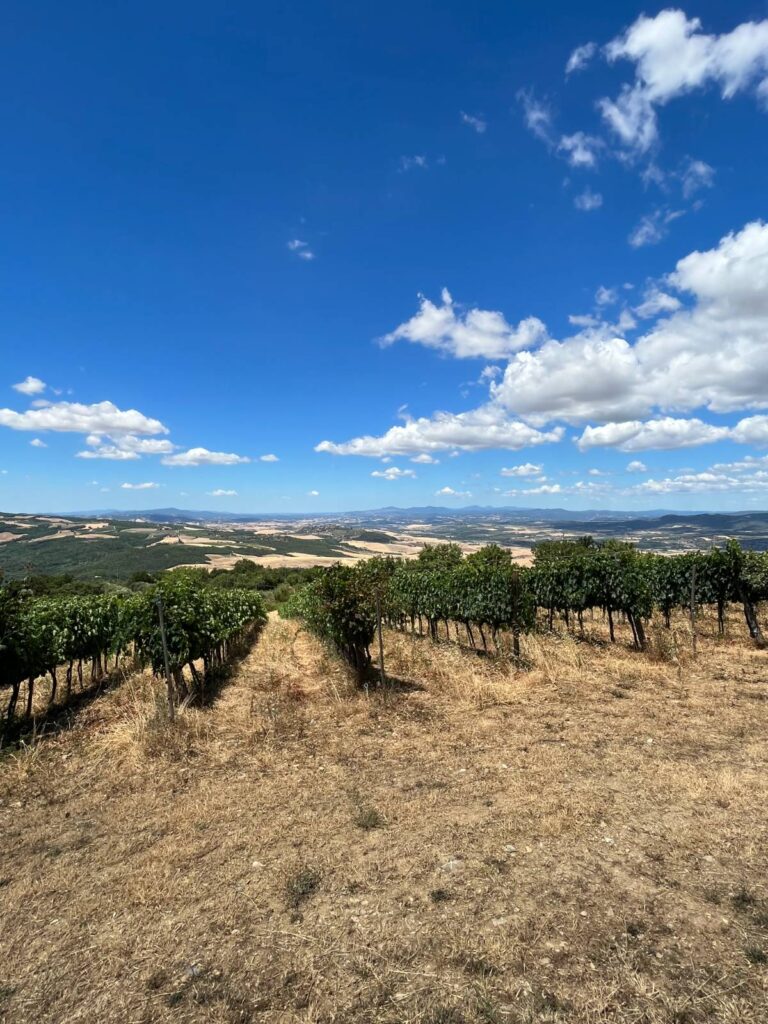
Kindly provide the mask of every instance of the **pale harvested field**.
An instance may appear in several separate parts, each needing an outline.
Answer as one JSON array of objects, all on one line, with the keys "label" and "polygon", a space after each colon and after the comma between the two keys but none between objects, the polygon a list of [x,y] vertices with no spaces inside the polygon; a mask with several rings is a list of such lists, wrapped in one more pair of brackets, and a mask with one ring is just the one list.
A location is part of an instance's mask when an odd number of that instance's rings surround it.
[{"label": "pale harvested field", "polygon": [[[206,556],[206,564],[208,568],[231,569],[238,560],[246,559],[258,564],[274,568],[307,568],[315,566],[329,566],[340,562],[350,564],[375,556],[388,556],[416,559],[425,545],[443,543],[442,539],[427,535],[413,536],[387,531],[393,539],[391,543],[349,540],[343,542],[347,549],[343,554],[328,556],[297,552],[257,555],[241,553],[222,555],[211,553]],[[173,535],[164,537],[150,545],[180,543],[191,546],[212,546],[231,547],[231,541],[200,536],[189,537]],[[506,548],[518,564],[527,565],[533,563],[533,554],[529,547],[516,546]],[[299,540],[322,539],[311,534],[296,533],[291,534],[281,533],[280,537]],[[482,545],[474,543],[456,542],[466,555],[479,549]],[[199,563],[190,567],[199,568]],[[259,534],[265,531],[252,531]]]},{"label": "pale harvested field", "polygon": [[396,633],[386,637],[388,672],[411,685],[367,696],[353,690],[343,669],[308,636],[273,616],[262,638],[209,709],[187,710],[174,730],[163,723],[159,693],[146,677],[134,677],[82,710],[73,727],[0,761],[0,882],[4,916],[0,937],[0,1015],[7,1022],[387,1022],[441,1024],[547,1021],[586,1024],[765,1024],[768,993],[768,782],[768,693],[766,655],[750,648],[735,617],[730,626],[739,639],[702,638],[694,665],[682,622],[676,632],[680,665],[660,640],[656,657],[561,637],[532,637],[526,644],[529,672]]}]

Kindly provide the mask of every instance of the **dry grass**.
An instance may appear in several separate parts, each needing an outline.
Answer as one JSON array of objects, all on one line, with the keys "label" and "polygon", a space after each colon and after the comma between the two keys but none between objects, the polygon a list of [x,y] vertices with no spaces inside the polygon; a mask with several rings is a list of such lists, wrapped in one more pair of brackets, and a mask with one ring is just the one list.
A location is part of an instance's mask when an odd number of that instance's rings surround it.
[{"label": "dry grass", "polygon": [[764,1024],[768,990],[768,837],[766,811],[767,657],[742,641],[703,636],[693,663],[683,621],[676,625],[677,643],[653,633],[653,657],[603,643],[602,623],[590,623],[591,641],[537,635],[525,644],[526,670],[404,635],[386,636],[387,669],[401,684],[391,692],[356,693],[338,663],[295,626],[272,617],[262,639],[210,708],[186,711],[173,729],[165,719],[161,692],[148,677],[136,677],[82,709],[72,728],[4,758],[0,766],[0,887],[4,916],[0,939],[0,1017],[9,1022],[216,1022],[394,1022],[420,1024],[560,1022],[591,1024]]}]

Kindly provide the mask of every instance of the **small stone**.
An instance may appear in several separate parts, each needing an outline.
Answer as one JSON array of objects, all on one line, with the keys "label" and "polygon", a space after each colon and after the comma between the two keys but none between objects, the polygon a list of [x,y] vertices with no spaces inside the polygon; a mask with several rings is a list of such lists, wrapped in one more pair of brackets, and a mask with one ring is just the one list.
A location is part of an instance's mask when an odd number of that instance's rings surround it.
[{"label": "small stone", "polygon": [[516,847],[512,844],[506,844],[504,847],[505,852],[510,853],[515,853],[516,851]]},{"label": "small stone", "polygon": [[254,860],[251,864],[251,867],[256,870],[264,868],[264,863],[258,860]]},{"label": "small stone", "polygon": [[463,870],[464,864],[462,860],[458,858],[452,858],[447,861],[441,866],[440,870],[447,873],[453,873]]},{"label": "small stone", "polygon": [[185,973],[188,978],[198,977],[202,972],[202,968],[199,964],[195,963],[187,966]]}]

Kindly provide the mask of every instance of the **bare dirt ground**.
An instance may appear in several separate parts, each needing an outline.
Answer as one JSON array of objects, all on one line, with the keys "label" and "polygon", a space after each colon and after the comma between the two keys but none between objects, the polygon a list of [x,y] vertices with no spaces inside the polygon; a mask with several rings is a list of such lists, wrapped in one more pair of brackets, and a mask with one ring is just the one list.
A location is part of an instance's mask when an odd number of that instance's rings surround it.
[{"label": "bare dirt ground", "polygon": [[95,1022],[392,1022],[420,1024],[575,1022],[579,1024],[763,1024],[768,1018],[768,823],[768,696],[766,654],[751,650],[735,617],[728,627],[739,639],[702,638],[692,664],[683,623],[676,628],[677,656],[660,630],[654,632],[654,656],[603,644],[601,623],[592,642],[538,635],[525,643],[528,671],[398,633],[386,635],[387,670],[402,685],[383,693],[356,693],[339,663],[294,624],[272,617],[260,641],[209,708],[187,710],[173,729],[163,720],[161,692],[146,676],[132,677],[82,710],[72,726],[0,761],[0,900],[0,1018],[13,1024]]}]

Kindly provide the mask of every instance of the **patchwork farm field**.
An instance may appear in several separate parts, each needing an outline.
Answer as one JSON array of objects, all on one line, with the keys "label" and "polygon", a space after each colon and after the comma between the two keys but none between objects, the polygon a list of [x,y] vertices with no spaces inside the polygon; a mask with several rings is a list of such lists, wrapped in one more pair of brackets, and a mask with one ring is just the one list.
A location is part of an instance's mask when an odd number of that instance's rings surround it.
[{"label": "patchwork farm field", "polygon": [[620,623],[612,646],[601,618],[586,621],[584,638],[557,630],[522,636],[522,662],[483,657],[460,646],[384,630],[388,689],[360,691],[340,661],[295,622],[272,615],[260,639],[204,707],[185,707],[171,725],[164,712],[164,687],[147,673],[116,673],[102,693],[46,725],[44,687],[39,686],[35,736],[4,753],[0,767],[0,880],[4,917],[0,940],[0,1018],[9,1022],[384,1022],[438,1024],[469,1022],[578,1022],[582,1024],[755,1024],[765,1021],[768,996],[768,655],[752,645],[737,607],[729,609],[724,639],[712,615],[701,616],[694,659],[687,618],[676,613],[669,633],[653,622],[645,652],[632,649],[629,627]]},{"label": "patchwork farm field", "polygon": [[642,550],[669,553],[707,549],[735,537],[748,549],[768,550],[768,517],[765,513],[693,514],[667,515],[642,519],[596,517],[570,521],[545,510],[503,510],[392,509],[318,517],[217,519],[214,514],[170,509],[118,518],[103,514],[76,516],[19,515],[0,512],[0,571],[10,580],[30,574],[70,574],[78,579],[99,580],[106,584],[123,582],[136,573],[159,572],[183,566],[229,569],[243,557],[266,567],[304,568],[341,562],[351,564],[373,555],[415,558],[426,543],[457,541],[467,553],[491,542],[505,546],[520,565],[530,563],[532,547],[550,539],[575,538],[588,532],[601,540],[616,539],[632,542]]}]

